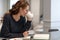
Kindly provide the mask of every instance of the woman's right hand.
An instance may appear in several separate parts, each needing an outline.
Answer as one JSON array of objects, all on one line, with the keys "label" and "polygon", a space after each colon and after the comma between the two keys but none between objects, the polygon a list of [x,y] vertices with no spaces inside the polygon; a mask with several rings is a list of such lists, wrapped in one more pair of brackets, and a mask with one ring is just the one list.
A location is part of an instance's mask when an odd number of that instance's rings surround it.
[{"label": "woman's right hand", "polygon": [[28,35],[28,31],[26,31],[23,33],[24,37],[27,37]]},{"label": "woman's right hand", "polygon": [[29,11],[28,12],[26,15],[28,21],[32,21],[33,17],[33,13]]}]

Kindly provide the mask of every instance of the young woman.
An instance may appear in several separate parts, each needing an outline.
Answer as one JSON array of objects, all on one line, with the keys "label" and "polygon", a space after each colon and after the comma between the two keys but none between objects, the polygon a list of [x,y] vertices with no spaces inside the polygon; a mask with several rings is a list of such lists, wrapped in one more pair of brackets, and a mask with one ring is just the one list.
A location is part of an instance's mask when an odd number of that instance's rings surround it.
[{"label": "young woman", "polygon": [[28,31],[31,25],[31,21],[32,21],[28,16],[27,18],[27,22],[25,18],[25,17],[29,9],[29,5],[28,2],[22,2],[24,3],[19,2],[12,6],[12,9],[9,10],[9,13],[4,15],[4,18],[1,32],[2,36],[6,38],[14,38],[23,37],[28,35]]}]

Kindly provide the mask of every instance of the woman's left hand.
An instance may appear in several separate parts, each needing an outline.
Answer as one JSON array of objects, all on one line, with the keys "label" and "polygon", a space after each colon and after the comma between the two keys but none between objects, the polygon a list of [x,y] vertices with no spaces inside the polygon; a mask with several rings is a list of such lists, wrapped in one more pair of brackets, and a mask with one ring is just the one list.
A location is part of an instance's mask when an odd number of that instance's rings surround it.
[{"label": "woman's left hand", "polygon": [[24,37],[27,37],[28,35],[28,31],[26,31],[23,33]]}]

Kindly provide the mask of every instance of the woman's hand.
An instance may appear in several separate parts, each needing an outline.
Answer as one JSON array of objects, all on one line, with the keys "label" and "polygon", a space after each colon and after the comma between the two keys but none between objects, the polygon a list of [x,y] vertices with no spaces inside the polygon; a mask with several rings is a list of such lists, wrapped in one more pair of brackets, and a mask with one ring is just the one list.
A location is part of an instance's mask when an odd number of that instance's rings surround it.
[{"label": "woman's hand", "polygon": [[26,31],[23,33],[24,37],[27,37],[28,35],[28,31]]},{"label": "woman's hand", "polygon": [[28,13],[26,15],[28,21],[32,21],[33,17],[33,15],[29,10]]}]

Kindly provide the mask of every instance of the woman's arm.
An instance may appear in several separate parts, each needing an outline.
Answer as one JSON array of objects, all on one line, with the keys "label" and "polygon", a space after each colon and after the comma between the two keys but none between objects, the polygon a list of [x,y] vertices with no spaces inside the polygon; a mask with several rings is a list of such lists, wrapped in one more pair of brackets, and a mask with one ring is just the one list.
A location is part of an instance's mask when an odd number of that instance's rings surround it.
[{"label": "woman's arm", "polygon": [[24,25],[23,29],[23,33],[24,37],[28,36],[29,32],[27,31],[30,29],[31,25],[31,21],[27,21]]},{"label": "woman's arm", "polygon": [[27,14],[26,13],[27,21],[25,25],[27,30],[29,30],[30,26],[31,28],[31,23],[33,19],[33,12],[32,14],[29,10]]},{"label": "woman's arm", "polygon": [[26,31],[28,31],[30,29],[31,25],[31,21],[26,20],[28,21],[25,23]]}]

